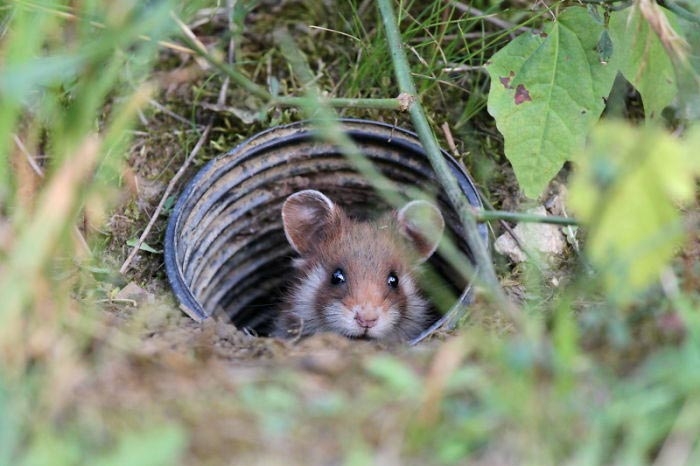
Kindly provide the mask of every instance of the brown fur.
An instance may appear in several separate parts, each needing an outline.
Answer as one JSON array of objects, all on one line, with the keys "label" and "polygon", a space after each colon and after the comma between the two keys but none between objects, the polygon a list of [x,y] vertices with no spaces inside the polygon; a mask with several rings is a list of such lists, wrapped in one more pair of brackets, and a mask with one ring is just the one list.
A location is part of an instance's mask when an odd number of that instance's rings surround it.
[{"label": "brown fur", "polygon": [[[283,208],[285,232],[291,245],[301,256],[295,263],[298,275],[278,323],[277,336],[295,334],[307,335],[318,332],[331,331],[348,336],[400,341],[414,337],[426,326],[428,304],[419,294],[414,276],[415,267],[432,253],[435,245],[418,236],[414,224],[408,233],[404,211],[390,213],[373,222],[359,222],[348,217],[343,210],[317,191],[303,191],[290,197]],[[331,284],[331,277],[336,269],[342,270],[346,282],[339,284]],[[389,287],[388,278],[391,273],[398,278],[398,287]],[[444,224],[436,208],[440,232]],[[413,241],[416,237],[422,242]]]}]

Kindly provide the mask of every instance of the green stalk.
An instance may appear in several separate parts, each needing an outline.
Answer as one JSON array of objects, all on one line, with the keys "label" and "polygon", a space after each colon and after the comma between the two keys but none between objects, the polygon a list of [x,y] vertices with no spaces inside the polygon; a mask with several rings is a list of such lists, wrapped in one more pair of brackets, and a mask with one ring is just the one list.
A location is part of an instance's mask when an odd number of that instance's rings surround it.
[{"label": "green stalk", "polygon": [[264,87],[260,86],[249,79],[244,75],[236,70],[231,66],[216,58],[185,34],[180,36],[195,54],[203,58],[219,71],[231,79],[231,81],[249,92],[249,93],[266,101],[272,100],[272,96]]},{"label": "green stalk", "polygon": [[532,214],[493,210],[479,210],[474,212],[476,219],[480,222],[496,220],[504,220],[513,222],[538,223],[559,225],[568,226],[578,226],[579,222],[573,218],[557,216],[552,216]]},{"label": "green stalk", "polygon": [[688,21],[700,24],[700,16],[693,13],[689,10],[678,4],[672,0],[658,0],[657,3],[661,6],[665,8],[674,13],[680,17]]},{"label": "green stalk", "polygon": [[[293,39],[285,29],[279,29],[274,32],[273,36],[282,54],[290,65],[294,73],[306,87],[306,96],[293,98],[298,105],[319,131],[320,135],[327,141],[337,146],[344,155],[354,164],[356,168],[366,179],[371,180],[375,188],[391,205],[398,205],[400,201],[392,182],[377,169],[368,158],[363,155],[352,140],[342,129],[337,120],[338,116],[331,107],[328,99],[321,98],[319,90],[313,85],[313,75],[305,58],[296,45]],[[373,100],[371,99],[338,99],[342,100]],[[398,99],[380,99],[399,101]]]},{"label": "green stalk", "polygon": [[[323,99],[318,97],[325,105],[336,108],[356,108],[373,109],[396,110],[400,111],[405,110],[405,106],[400,99],[396,98],[333,98]],[[308,101],[308,97],[276,97],[270,101],[270,105],[276,105],[294,107],[303,107]]]},{"label": "green stalk", "polygon": [[422,143],[438,179],[457,213],[464,228],[466,237],[474,258],[476,268],[480,270],[481,275],[477,276],[472,270],[466,270],[470,280],[479,282],[484,285],[496,304],[508,313],[516,324],[520,320],[517,316],[514,305],[505,295],[500,285],[494,269],[486,246],[481,239],[477,226],[477,219],[472,212],[472,207],[466,200],[441,153],[440,149],[421,105],[417,100],[417,93],[411,77],[411,71],[403,48],[395,14],[390,0],[378,0],[378,5],[390,50],[396,78],[401,92],[414,97],[408,109],[415,129]]}]

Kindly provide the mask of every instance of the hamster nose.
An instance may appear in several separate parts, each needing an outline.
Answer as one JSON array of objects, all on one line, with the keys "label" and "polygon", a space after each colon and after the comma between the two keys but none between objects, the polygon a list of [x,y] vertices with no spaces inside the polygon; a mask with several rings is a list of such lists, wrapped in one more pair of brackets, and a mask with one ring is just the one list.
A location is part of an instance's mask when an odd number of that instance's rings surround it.
[{"label": "hamster nose", "polygon": [[378,320],[378,316],[371,316],[363,315],[359,312],[355,314],[354,318],[358,325],[362,327],[367,329],[371,328],[375,326]]}]

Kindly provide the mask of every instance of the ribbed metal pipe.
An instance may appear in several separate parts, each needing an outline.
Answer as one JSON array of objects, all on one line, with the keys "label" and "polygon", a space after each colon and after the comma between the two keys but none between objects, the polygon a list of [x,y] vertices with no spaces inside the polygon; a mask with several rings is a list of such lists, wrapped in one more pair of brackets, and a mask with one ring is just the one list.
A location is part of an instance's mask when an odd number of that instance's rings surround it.
[{"label": "ribbed metal pipe", "polygon": [[[172,212],[166,233],[164,250],[167,275],[183,310],[198,322],[214,314],[224,313],[240,328],[246,327],[264,334],[290,276],[293,253],[284,236],[280,215],[282,203],[291,194],[303,189],[318,189],[352,213],[360,214],[386,205],[368,180],[355,171],[352,164],[334,146],[315,137],[313,128],[307,123],[302,122],[273,128],[256,135],[205,165],[185,187]],[[342,120],[341,125],[359,148],[387,178],[394,182],[399,193],[418,188],[438,195],[438,203],[446,220],[448,236],[469,256],[469,248],[464,240],[456,215],[441,192],[427,158],[416,136],[406,130],[378,122],[363,120]],[[470,299],[470,293],[463,293],[467,285],[442,257],[435,255],[430,261],[444,285],[461,298],[461,305]],[[481,208],[481,203],[472,181],[464,170],[450,155],[443,151],[443,155],[451,167],[465,196],[474,207]],[[482,224],[480,232],[486,244],[487,229]]]}]

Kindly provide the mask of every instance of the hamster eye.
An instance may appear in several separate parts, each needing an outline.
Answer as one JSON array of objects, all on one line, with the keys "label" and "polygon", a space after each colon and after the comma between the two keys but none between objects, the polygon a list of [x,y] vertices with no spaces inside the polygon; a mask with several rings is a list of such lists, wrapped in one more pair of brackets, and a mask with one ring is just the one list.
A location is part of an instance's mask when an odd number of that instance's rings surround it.
[{"label": "hamster eye", "polygon": [[394,271],[390,272],[387,278],[387,285],[392,288],[397,288],[399,283],[399,281],[397,276]]},{"label": "hamster eye", "polygon": [[339,268],[332,273],[330,281],[332,285],[338,285],[346,282],[345,274],[343,270]]}]

